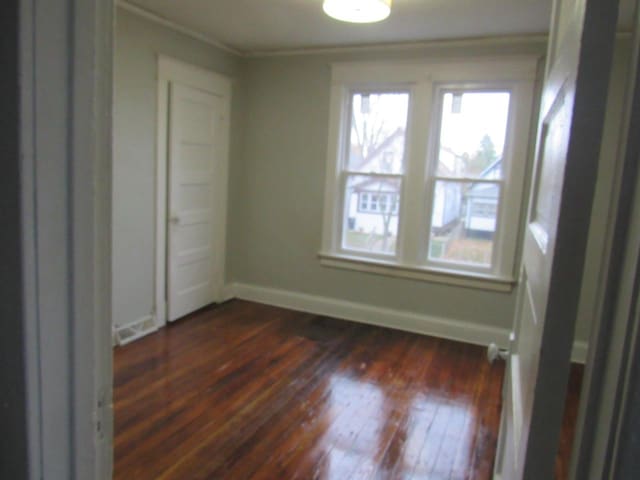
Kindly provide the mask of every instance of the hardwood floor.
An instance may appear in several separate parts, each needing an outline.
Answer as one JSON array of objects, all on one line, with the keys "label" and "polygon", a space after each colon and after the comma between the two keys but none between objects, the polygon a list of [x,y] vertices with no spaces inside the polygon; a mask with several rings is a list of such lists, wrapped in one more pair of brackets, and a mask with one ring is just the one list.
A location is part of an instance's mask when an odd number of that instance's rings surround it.
[{"label": "hardwood floor", "polygon": [[572,364],[570,374],[567,396],[565,402],[565,407],[558,454],[556,458],[555,473],[556,480],[564,480],[569,478],[570,461],[577,418],[580,394],[584,370],[584,365]]},{"label": "hardwood floor", "polygon": [[369,326],[242,301],[232,301],[217,307],[203,310],[137,342],[114,350],[115,478],[129,480],[158,479],[387,479],[490,479],[500,416],[500,392],[504,369],[502,362],[490,367],[481,347]]}]

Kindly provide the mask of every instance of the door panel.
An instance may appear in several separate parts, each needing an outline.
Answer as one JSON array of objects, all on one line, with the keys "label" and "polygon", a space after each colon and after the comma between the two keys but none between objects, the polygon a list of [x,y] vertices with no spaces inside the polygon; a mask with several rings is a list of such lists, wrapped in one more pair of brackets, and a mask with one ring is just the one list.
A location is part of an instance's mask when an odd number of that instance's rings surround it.
[{"label": "door panel", "polygon": [[168,238],[168,319],[172,321],[214,301],[214,237],[214,181],[216,158],[219,153],[219,129],[217,123],[220,117],[221,102],[219,97],[196,89],[175,83],[170,84],[169,161],[168,209],[169,213]]},{"label": "door panel", "polygon": [[525,234],[513,340],[504,390],[504,405],[495,477],[505,479],[552,479],[565,397],[593,192],[595,184],[616,16],[616,2],[601,2],[597,0],[561,0],[555,2],[546,77],[543,91],[529,216]]}]

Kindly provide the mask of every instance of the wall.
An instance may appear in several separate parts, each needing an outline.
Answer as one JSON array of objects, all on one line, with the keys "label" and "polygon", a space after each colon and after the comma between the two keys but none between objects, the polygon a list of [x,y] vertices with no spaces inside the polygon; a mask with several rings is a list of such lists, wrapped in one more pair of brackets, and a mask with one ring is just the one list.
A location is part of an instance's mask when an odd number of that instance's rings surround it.
[{"label": "wall", "polygon": [[[163,53],[234,77],[227,260],[227,281],[405,311],[502,329],[511,329],[516,293],[507,294],[321,267],[316,256],[320,246],[327,138],[331,62],[385,59],[419,59],[439,57],[529,53],[542,55],[546,48],[543,41],[534,39],[517,42],[479,42],[475,47],[441,46],[345,53],[296,55],[241,59],[119,9],[116,40],[113,254],[113,300],[115,324],[124,324],[148,315],[153,307],[155,258],[153,248],[154,231],[156,94],[156,54]],[[618,113],[621,107],[621,86],[626,69],[620,53],[614,58],[615,71],[603,146],[602,164],[595,198],[584,285],[576,333],[577,340],[584,343],[588,337],[599,270],[598,262],[604,239],[602,229],[610,191]]]},{"label": "wall", "polygon": [[[279,56],[247,59],[242,86],[245,90],[245,120],[243,124],[243,145],[231,193],[233,220],[229,254],[231,277],[236,282],[360,303],[376,307],[396,309],[484,326],[510,329],[513,321],[516,293],[505,294],[321,267],[316,256],[320,246],[327,140],[331,62],[385,59],[397,60],[436,57],[511,54],[524,53],[543,54],[547,51],[544,42],[531,40],[506,44],[485,42],[471,48],[433,46],[414,49],[371,52]],[[594,201],[583,288],[576,330],[576,358],[584,358],[594,311],[605,235],[604,230],[612,187],[624,83],[626,79],[629,41],[621,38],[616,46],[598,179]]]},{"label": "wall", "polygon": [[[116,23],[113,184],[113,318],[116,325],[130,323],[150,314],[154,303],[155,252],[153,247],[155,236],[155,185],[157,106],[157,55],[162,54],[236,78],[240,68],[239,59],[233,55],[152,22],[119,8]],[[241,97],[234,85],[232,105],[232,126],[231,157],[237,149],[239,144]]]},{"label": "wall", "polygon": [[511,328],[515,301],[515,293],[500,293],[321,267],[316,256],[320,248],[329,116],[330,62],[379,59],[420,59],[436,57],[530,53],[542,55],[546,50],[544,40],[519,42],[480,43],[472,48],[435,46],[426,48],[373,52],[253,58],[247,60],[244,73],[245,103],[244,140],[238,167],[240,171],[232,190],[233,219],[234,225],[229,253],[232,267],[232,278],[237,282],[398,310],[504,329]]}]

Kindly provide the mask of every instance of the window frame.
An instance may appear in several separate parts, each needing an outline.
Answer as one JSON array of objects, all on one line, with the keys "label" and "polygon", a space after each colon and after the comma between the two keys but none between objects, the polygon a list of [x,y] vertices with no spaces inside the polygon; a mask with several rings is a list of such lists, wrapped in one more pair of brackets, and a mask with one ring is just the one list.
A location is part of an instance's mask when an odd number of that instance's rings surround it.
[{"label": "window frame", "polygon": [[[500,58],[493,57],[422,62],[381,62],[337,63],[332,65],[332,79],[322,240],[319,257],[323,265],[366,272],[494,290],[509,291],[515,283],[524,213],[524,186],[532,152],[534,100],[539,57],[529,55]],[[460,269],[454,262],[434,262],[428,255],[433,196],[437,179],[434,175],[439,145],[443,94],[451,91],[505,91],[510,93],[509,113],[503,158],[509,158],[503,166],[492,268],[479,267],[464,263]],[[342,248],[343,232],[347,225],[346,188],[349,174],[345,174],[346,153],[350,141],[351,101],[353,93],[387,93],[409,92],[409,101],[405,142],[404,168],[402,174],[390,176],[402,178],[399,192],[398,227],[395,256]]]}]

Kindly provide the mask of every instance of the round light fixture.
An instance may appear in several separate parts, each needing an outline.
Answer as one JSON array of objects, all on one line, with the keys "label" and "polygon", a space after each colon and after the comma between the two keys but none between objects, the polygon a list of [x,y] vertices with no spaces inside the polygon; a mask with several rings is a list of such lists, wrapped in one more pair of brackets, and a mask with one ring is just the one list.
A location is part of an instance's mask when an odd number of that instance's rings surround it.
[{"label": "round light fixture", "polygon": [[380,21],[386,19],[390,13],[392,0],[324,0],[323,5],[324,12],[331,17],[341,21],[356,23],[371,23]]}]

